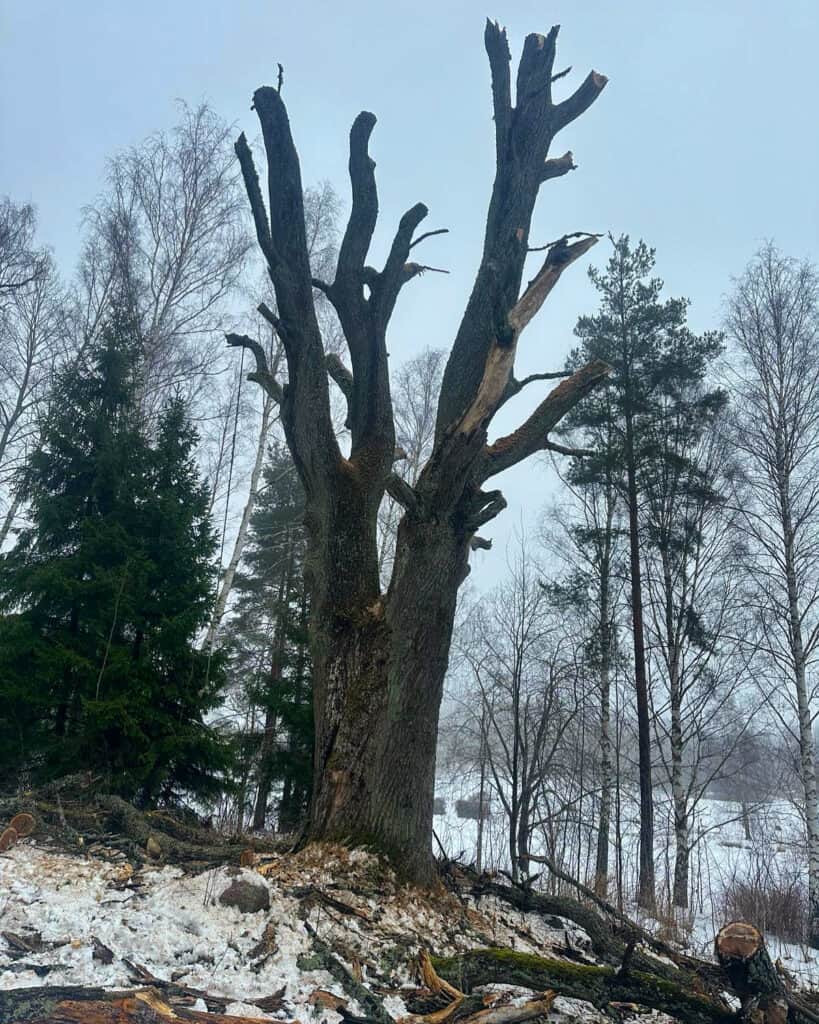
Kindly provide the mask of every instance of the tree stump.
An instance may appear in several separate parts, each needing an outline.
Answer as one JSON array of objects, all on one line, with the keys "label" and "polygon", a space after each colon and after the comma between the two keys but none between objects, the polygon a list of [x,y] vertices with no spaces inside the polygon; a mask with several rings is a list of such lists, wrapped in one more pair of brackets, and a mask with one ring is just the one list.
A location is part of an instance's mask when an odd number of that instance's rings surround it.
[{"label": "tree stump", "polygon": [[787,1024],[789,1006],[783,983],[767,951],[762,934],[752,925],[741,922],[732,922],[723,927],[716,936],[715,943],[716,956],[740,999],[743,1019],[754,1024]]}]

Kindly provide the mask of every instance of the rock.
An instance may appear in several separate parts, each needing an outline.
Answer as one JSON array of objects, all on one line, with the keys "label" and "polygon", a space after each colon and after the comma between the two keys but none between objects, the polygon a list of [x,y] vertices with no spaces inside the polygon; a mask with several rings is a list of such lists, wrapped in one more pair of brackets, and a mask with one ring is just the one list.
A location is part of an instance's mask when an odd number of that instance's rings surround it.
[{"label": "rock", "polygon": [[236,879],[219,895],[219,902],[224,905],[235,907],[243,913],[255,913],[262,910],[270,910],[270,895],[266,885],[260,881],[254,882],[244,879]]},{"label": "rock", "polygon": [[114,954],[112,950],[104,944],[95,936],[91,936],[91,942],[93,947],[92,958],[97,961],[105,965],[110,965],[114,960]]}]

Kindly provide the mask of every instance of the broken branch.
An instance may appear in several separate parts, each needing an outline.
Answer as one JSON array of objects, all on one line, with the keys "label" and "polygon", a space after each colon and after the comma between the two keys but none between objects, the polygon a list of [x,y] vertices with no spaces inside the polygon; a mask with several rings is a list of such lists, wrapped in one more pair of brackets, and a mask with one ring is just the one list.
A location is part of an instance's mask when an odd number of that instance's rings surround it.
[{"label": "broken branch", "polygon": [[486,479],[514,465],[550,444],[548,434],[575,405],[609,375],[611,368],[601,360],[595,360],[575,372],[552,391],[518,430],[498,440],[485,449],[485,468],[482,478]]},{"label": "broken branch", "polygon": [[260,343],[245,335],[227,333],[226,338],[227,344],[232,347],[240,347],[250,350],[254,356],[256,363],[256,371],[248,374],[248,380],[259,383],[264,389],[277,403],[282,403],[283,391],[281,386],[269,370],[265,353]]}]

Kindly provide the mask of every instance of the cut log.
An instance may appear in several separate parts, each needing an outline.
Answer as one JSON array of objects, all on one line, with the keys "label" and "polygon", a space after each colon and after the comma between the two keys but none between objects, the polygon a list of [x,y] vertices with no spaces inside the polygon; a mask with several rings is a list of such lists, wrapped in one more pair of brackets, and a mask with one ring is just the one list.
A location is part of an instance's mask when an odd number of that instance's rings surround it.
[{"label": "cut log", "polygon": [[181,1006],[170,1007],[154,989],[144,989],[132,992],[110,991],[94,988],[68,986],[60,988],[25,988],[0,991],[0,1020],[5,1024],[164,1024],[168,1021],[189,1021],[201,1024],[263,1024],[262,1018],[195,1011]]},{"label": "cut log", "polygon": [[602,1011],[613,1002],[632,1003],[656,1009],[668,1014],[684,1024],[737,1024],[737,1015],[720,1002],[696,994],[682,976],[677,984],[663,977],[634,970],[622,971],[609,967],[581,965],[505,949],[474,950],[459,956],[442,959],[432,957],[432,964],[439,976],[466,993],[476,987],[494,983],[515,985],[539,991],[554,990],[559,994],[589,1002]]},{"label": "cut log", "polygon": [[732,922],[722,928],[715,938],[715,954],[741,1001],[743,1018],[756,1024],[785,1024],[789,1015],[789,1004],[783,982],[767,952],[762,934],[752,925],[741,922]]}]

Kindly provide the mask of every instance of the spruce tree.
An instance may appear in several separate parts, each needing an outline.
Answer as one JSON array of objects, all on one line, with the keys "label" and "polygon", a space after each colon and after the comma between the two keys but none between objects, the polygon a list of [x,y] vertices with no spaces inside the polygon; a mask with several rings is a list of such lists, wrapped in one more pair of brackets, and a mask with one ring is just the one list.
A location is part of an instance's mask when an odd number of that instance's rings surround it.
[{"label": "spruce tree", "polygon": [[203,719],[216,703],[223,678],[220,655],[210,661],[196,649],[195,638],[207,618],[212,587],[214,536],[209,520],[206,489],[198,477],[193,455],[196,438],[180,399],[168,401],[150,438],[136,404],[139,336],[128,317],[114,312],[101,344],[89,353],[87,364],[70,369],[58,380],[38,450],[32,455],[21,485],[29,519],[14,548],[0,560],[0,700],[4,708],[1,763],[5,771],[31,764],[36,777],[47,779],[82,767],[104,776],[113,790],[148,803],[182,790],[206,793],[216,784],[216,773],[227,765],[224,745]]}]

